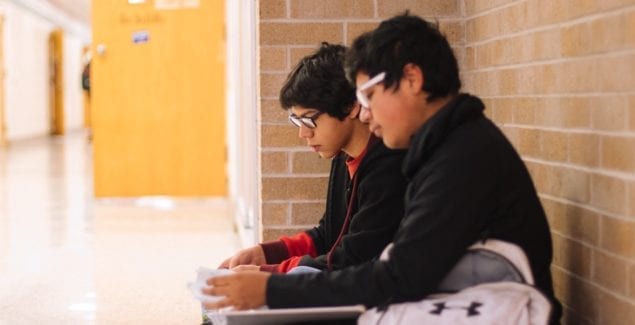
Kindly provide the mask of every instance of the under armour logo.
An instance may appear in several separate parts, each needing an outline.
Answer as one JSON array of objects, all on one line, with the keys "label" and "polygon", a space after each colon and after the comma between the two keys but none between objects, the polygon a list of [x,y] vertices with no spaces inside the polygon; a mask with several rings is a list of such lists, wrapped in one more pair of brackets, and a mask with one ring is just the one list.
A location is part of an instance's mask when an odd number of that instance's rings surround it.
[{"label": "under armour logo", "polygon": [[437,308],[429,312],[432,314],[441,315],[444,310],[461,309],[463,309],[467,311],[467,317],[475,316],[480,315],[478,308],[484,304],[477,302],[472,302],[470,305],[466,307],[462,306],[446,306],[446,302],[438,302],[440,303],[436,303],[433,305]]}]

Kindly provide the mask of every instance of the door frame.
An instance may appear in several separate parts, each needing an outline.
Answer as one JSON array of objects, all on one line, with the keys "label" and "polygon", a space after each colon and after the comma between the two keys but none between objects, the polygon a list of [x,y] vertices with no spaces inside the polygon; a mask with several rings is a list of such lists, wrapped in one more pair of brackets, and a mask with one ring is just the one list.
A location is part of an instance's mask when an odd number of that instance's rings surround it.
[{"label": "door frame", "polygon": [[49,68],[50,102],[50,117],[51,135],[63,135],[65,130],[64,129],[64,80],[63,76],[64,72],[63,65],[63,30],[59,29],[55,29],[50,33],[49,40]]},{"label": "door frame", "polygon": [[261,218],[260,181],[261,177],[258,146],[259,140],[258,110],[259,103],[257,55],[258,51],[257,32],[258,14],[259,10],[257,0],[249,1],[227,1],[226,12],[227,71],[226,75],[227,81],[227,135],[229,186],[229,192],[235,221],[241,241],[244,246],[251,246],[261,241]]}]

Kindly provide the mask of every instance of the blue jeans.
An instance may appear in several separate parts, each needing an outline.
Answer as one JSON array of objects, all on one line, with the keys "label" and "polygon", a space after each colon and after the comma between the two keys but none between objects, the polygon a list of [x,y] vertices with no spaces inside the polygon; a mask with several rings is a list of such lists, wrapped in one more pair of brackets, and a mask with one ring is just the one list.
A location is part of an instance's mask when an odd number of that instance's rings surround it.
[{"label": "blue jeans", "polygon": [[319,273],[323,271],[321,270],[316,268],[305,266],[298,266],[292,269],[288,272],[285,274],[302,274],[315,273]]}]

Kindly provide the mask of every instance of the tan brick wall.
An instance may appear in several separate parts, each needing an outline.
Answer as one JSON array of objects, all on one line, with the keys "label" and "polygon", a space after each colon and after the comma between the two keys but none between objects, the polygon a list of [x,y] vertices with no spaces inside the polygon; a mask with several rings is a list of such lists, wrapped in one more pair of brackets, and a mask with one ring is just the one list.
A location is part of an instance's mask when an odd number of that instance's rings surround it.
[{"label": "tan brick wall", "polygon": [[438,20],[456,52],[461,66],[464,90],[481,96],[488,106],[487,113],[503,130],[523,156],[533,177],[552,227],[554,243],[554,277],[556,293],[565,304],[565,324],[629,324],[635,317],[635,0],[448,0],[426,1],[402,0],[261,0],[259,22],[261,151],[263,239],[270,239],[309,227],[319,219],[323,210],[329,164],[307,150],[277,102],[278,91],[287,73],[301,57],[310,52],[322,41],[350,44],[357,35],[376,26],[379,21],[408,9],[421,16]]},{"label": "tan brick wall", "polygon": [[464,0],[465,50],[463,72],[464,90],[481,96],[488,106],[487,113],[506,133],[526,161],[541,197],[551,225],[554,242],[554,260],[553,271],[556,291],[565,306],[564,324],[631,324],[635,318],[635,131],[635,0]]},{"label": "tan brick wall", "polygon": [[297,135],[297,130],[287,122],[287,113],[279,107],[278,92],[288,72],[301,58],[314,50],[323,41],[350,44],[356,36],[375,27],[379,21],[409,9],[416,14],[437,20],[461,57],[463,52],[464,28],[461,9],[462,0],[440,0],[428,1],[406,0],[326,0],[322,1],[306,0],[260,0],[259,5],[259,58],[261,142],[260,154],[261,164],[262,235],[264,240],[276,238],[282,234],[289,234],[315,225],[323,213],[330,161],[322,159],[307,149]]}]

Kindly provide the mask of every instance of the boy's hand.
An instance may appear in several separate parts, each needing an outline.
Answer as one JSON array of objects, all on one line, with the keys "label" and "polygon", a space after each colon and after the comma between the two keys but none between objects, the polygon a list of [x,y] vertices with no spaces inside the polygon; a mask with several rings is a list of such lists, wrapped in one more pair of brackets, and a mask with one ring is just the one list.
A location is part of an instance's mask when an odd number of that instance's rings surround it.
[{"label": "boy's hand", "polygon": [[208,287],[202,288],[205,294],[217,296],[224,296],[223,299],[213,303],[203,303],[204,307],[208,309],[217,309],[227,307],[232,307],[237,310],[241,310],[258,308],[266,304],[266,287],[268,279],[272,274],[265,272],[255,272],[251,271],[238,273],[226,276],[218,276],[207,280]]},{"label": "boy's hand", "polygon": [[256,271],[260,271],[260,266],[256,265],[239,265],[235,267],[230,270],[237,272]]},{"label": "boy's hand", "polygon": [[266,260],[263,249],[260,245],[256,245],[251,247],[238,251],[235,255],[227,259],[220,264],[219,268],[227,268],[231,269],[239,265],[259,265],[266,264]]}]

